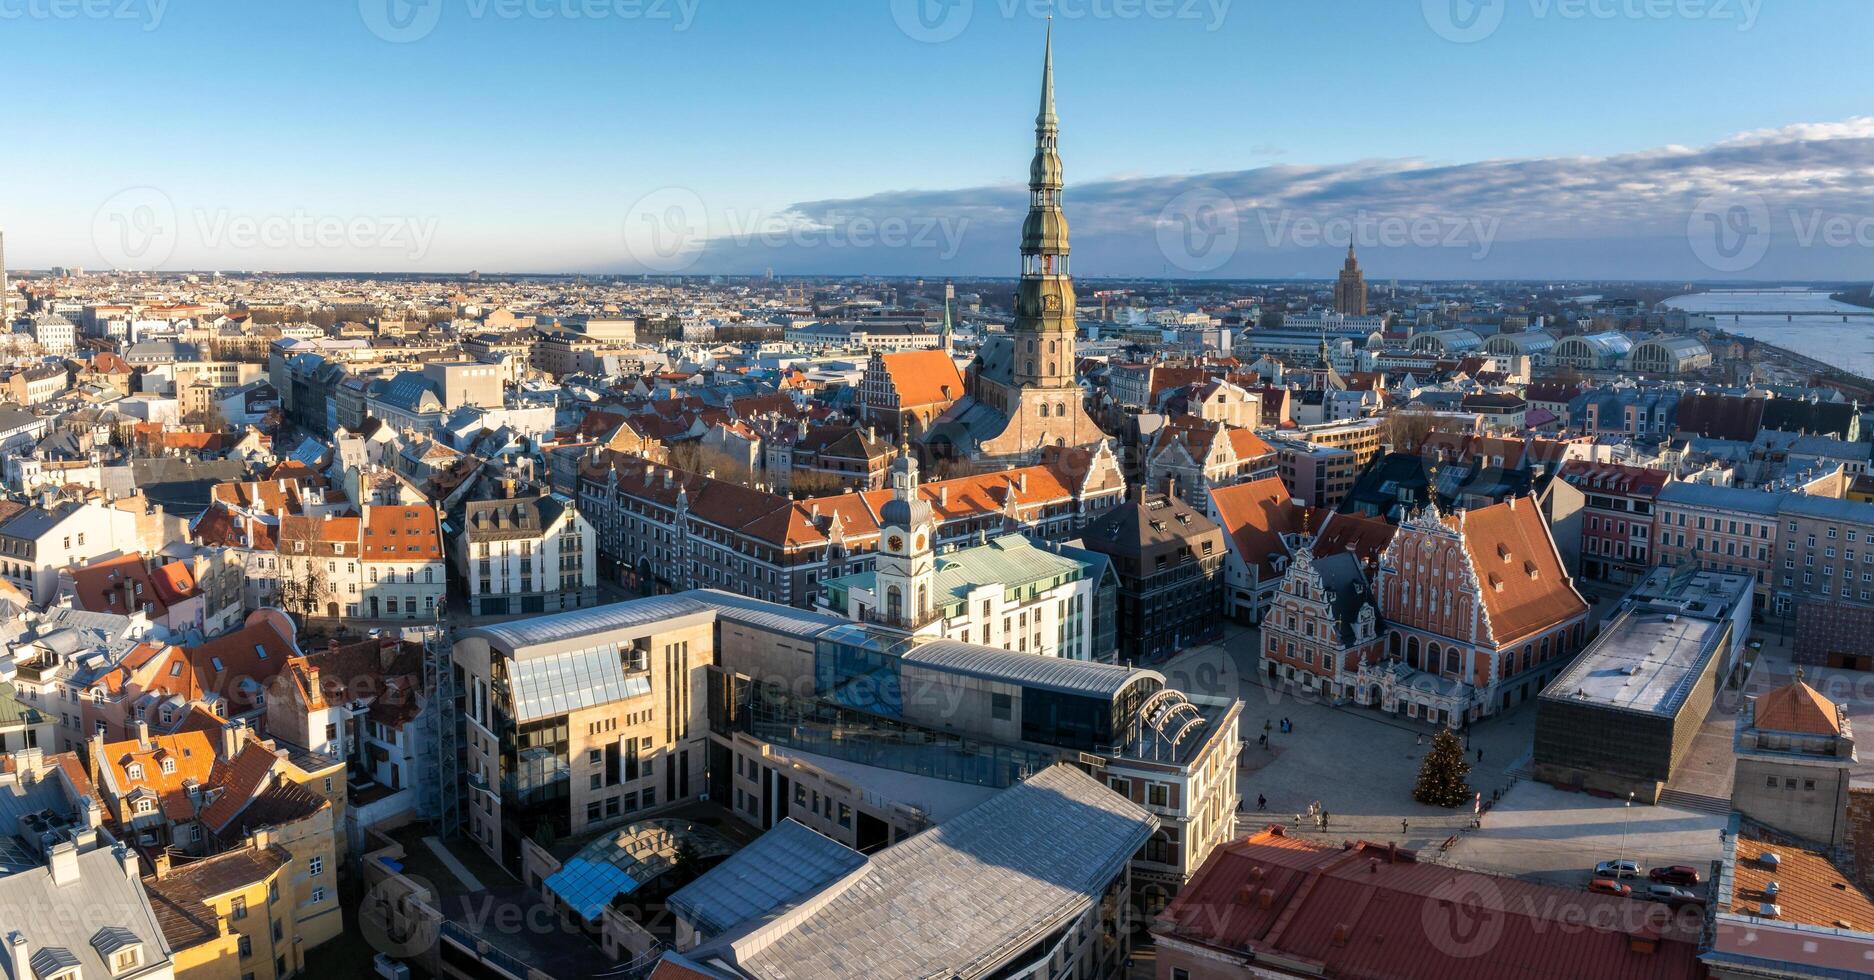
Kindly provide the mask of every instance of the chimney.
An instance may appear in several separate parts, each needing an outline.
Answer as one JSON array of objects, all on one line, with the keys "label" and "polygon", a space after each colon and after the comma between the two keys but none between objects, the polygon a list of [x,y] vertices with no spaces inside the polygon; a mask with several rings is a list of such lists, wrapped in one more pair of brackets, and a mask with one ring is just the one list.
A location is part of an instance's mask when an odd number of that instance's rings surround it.
[{"label": "chimney", "polygon": [[113,846],[113,855],[117,860],[128,880],[135,881],[140,877],[140,865],[136,852],[132,850],[125,844],[120,842]]},{"label": "chimney", "polygon": [[139,717],[135,724],[135,728],[138,745],[140,750],[148,750],[151,746],[148,723],[145,718]]},{"label": "chimney", "polygon": [[16,978],[23,978],[33,976],[30,964],[31,946],[26,937],[19,931],[13,931],[7,934],[6,941],[11,966],[10,975]]},{"label": "chimney", "polygon": [[168,850],[164,848],[156,852],[153,858],[154,876],[159,880],[167,876],[170,870],[170,860]]},{"label": "chimney", "polygon": [[48,866],[54,886],[63,888],[76,883],[79,879],[78,852],[74,842],[66,840],[53,844],[48,853]]},{"label": "chimney", "polygon": [[246,730],[246,722],[236,719],[223,724],[221,731],[221,753],[224,760],[231,760],[239,753],[245,742]]}]

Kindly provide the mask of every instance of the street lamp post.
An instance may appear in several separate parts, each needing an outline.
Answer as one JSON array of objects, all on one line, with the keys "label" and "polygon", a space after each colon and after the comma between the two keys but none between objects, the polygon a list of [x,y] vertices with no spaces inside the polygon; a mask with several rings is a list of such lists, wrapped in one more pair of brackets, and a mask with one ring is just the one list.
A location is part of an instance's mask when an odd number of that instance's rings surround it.
[{"label": "street lamp post", "polygon": [[[1619,860],[1624,862],[1630,823],[1630,815],[1635,793],[1630,791],[1624,806],[1622,843],[1620,849]],[[1616,870],[1616,880],[1618,877],[1619,867],[1617,863]]]}]

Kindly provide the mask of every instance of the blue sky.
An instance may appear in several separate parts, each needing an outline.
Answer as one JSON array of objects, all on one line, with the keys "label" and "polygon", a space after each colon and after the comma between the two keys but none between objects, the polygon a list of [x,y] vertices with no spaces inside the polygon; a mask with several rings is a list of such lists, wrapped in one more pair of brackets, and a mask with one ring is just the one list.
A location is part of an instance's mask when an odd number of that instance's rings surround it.
[{"label": "blue sky", "polygon": [[[0,0],[13,146],[0,160],[0,213],[12,266],[157,264],[167,268],[604,271],[681,266],[683,270],[981,274],[1016,268],[1007,194],[1026,177],[1045,7],[1030,0],[932,0],[919,21],[912,0],[370,0]],[[1300,274],[1338,250],[1287,230],[1295,220],[1432,221],[1494,230],[1485,249],[1371,237],[1368,266],[1408,276],[1569,275],[1831,277],[1865,275],[1856,223],[1830,247],[1796,207],[1855,208],[1874,172],[1874,125],[1787,131],[1874,114],[1874,66],[1861,53],[1874,5],[1842,0],[1767,5],[1754,0],[1059,0],[1056,43],[1063,139],[1080,274]],[[1702,200],[1739,191],[1764,197],[1773,230],[1765,257],[1739,271],[1705,260],[1684,239]],[[1674,169],[1648,169],[1631,216],[1610,195],[1589,230],[1572,202],[1480,200],[1463,187],[1480,173],[1502,182],[1528,172],[1532,192],[1603,181],[1610,159],[1628,188],[1640,161],[1666,156]],[[1239,245],[1215,268],[1159,241],[1192,189],[1233,216]],[[697,244],[671,255],[632,237],[642,221],[664,222]],[[161,239],[154,250],[119,247],[125,202]],[[1827,192],[1763,183],[1777,173],[1810,172],[1824,152]],[[1741,133],[1776,130],[1746,161],[1711,152]],[[1487,37],[1453,41],[1474,11]],[[1396,179],[1450,166],[1451,180]],[[867,213],[875,235],[841,224]],[[108,16],[65,16],[87,1]]]}]

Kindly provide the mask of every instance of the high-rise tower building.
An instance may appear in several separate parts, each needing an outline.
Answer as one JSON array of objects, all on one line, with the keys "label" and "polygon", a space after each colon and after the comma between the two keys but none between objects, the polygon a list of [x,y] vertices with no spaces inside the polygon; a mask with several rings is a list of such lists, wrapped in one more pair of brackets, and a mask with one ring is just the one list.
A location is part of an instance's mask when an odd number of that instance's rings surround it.
[{"label": "high-rise tower building", "polygon": [[1338,313],[1351,316],[1367,316],[1367,290],[1364,276],[1356,256],[1353,243],[1350,241],[1346,258],[1334,290],[1334,304]]},{"label": "high-rise tower building", "polygon": [[972,385],[974,397],[1007,420],[998,433],[981,440],[974,455],[983,461],[996,463],[1032,458],[1047,446],[1086,447],[1105,442],[1106,436],[1085,412],[1076,375],[1076,332],[1075,295],[1070,275],[1068,223],[1062,209],[1063,169],[1058,146],[1060,128],[1055,106],[1050,22],[1045,52],[1035,151],[1030,174],[1030,207],[1022,230],[1020,279],[1014,301],[1014,324],[997,345],[986,345]]}]

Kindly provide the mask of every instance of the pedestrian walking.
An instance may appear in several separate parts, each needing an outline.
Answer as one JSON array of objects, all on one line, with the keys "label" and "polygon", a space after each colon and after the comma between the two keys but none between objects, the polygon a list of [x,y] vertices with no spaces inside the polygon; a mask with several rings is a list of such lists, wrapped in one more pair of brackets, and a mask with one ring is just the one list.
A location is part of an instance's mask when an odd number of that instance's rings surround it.
[{"label": "pedestrian walking", "polygon": [[1402,819],[1401,823],[1402,829],[1402,835],[1406,834],[1409,830],[1408,820]]},{"label": "pedestrian walking", "polygon": [[1256,810],[1260,812],[1266,810],[1266,797],[1259,793],[1257,800]]},{"label": "pedestrian walking", "polygon": [[1476,755],[1477,761],[1480,765],[1484,758],[1484,751],[1481,747],[1477,749]]},{"label": "pedestrian walking", "polygon": [[1329,822],[1329,815],[1327,811],[1322,810],[1320,817],[1321,826],[1324,831],[1327,827]]}]

